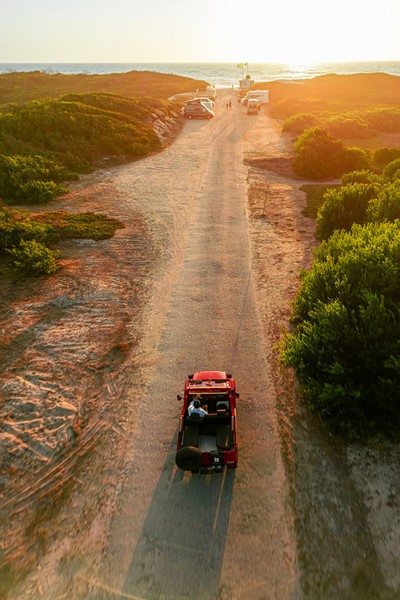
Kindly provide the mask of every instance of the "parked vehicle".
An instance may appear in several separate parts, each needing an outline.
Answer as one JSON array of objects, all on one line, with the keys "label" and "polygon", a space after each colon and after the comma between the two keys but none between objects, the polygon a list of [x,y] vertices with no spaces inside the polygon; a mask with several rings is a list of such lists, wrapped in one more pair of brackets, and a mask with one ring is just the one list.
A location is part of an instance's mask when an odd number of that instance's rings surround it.
[{"label": "parked vehicle", "polygon": [[261,108],[261,104],[258,99],[254,98],[252,98],[248,100],[247,105],[247,114],[250,115],[257,115],[259,112]]},{"label": "parked vehicle", "polygon": [[189,100],[184,104],[200,104],[200,103],[204,105],[212,111],[214,107],[214,101],[207,97],[200,97],[198,98],[194,98]]},{"label": "parked vehicle", "polygon": [[214,112],[202,103],[186,103],[183,109],[183,114],[186,118],[191,119],[195,118],[206,119],[210,119],[214,117]]},{"label": "parked vehicle", "polygon": [[269,91],[267,90],[252,90],[248,92],[247,92],[245,96],[241,99],[241,103],[245,105],[246,106],[248,101],[253,98],[256,98],[260,103],[261,104],[267,104],[269,100]]},{"label": "parked vehicle", "polygon": [[[236,401],[239,395],[236,391],[235,381],[231,374],[221,371],[201,371],[189,375],[185,383],[183,395],[177,395],[178,400],[184,401],[180,417],[176,457],[176,463],[179,468],[194,473],[209,473],[222,472],[224,468],[236,468],[238,460],[238,451],[236,439]],[[200,396],[203,407],[207,406],[207,413],[204,417],[198,414],[189,413],[190,404]]]}]

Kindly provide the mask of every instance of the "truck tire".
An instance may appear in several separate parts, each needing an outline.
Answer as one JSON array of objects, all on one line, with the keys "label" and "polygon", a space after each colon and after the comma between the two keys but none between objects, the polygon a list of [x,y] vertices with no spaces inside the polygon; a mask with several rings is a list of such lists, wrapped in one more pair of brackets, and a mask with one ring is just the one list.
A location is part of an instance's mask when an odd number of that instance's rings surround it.
[{"label": "truck tire", "polygon": [[202,464],[202,456],[201,452],[198,448],[191,446],[187,446],[182,448],[177,452],[175,461],[177,466],[181,469],[194,472],[198,471]]}]

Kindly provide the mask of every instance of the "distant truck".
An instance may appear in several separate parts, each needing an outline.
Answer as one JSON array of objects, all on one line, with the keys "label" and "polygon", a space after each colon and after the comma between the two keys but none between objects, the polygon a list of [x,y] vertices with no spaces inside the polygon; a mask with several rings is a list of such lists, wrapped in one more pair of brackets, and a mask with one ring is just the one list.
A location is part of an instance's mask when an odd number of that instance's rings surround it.
[{"label": "distant truck", "polygon": [[247,105],[247,114],[250,115],[257,115],[259,112],[261,108],[261,104],[258,99],[254,98],[252,98],[248,100]]},{"label": "distant truck", "polygon": [[241,103],[245,105],[246,106],[249,100],[252,99],[257,99],[261,105],[263,104],[267,104],[269,101],[269,91],[267,90],[252,90],[247,92],[245,96],[241,99]]}]

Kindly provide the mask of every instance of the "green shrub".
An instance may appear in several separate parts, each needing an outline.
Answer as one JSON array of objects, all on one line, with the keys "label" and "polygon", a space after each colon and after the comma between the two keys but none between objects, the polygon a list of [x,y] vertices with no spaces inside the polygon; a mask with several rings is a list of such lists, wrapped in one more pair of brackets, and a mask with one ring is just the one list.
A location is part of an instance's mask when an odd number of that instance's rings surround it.
[{"label": "green shrub", "polygon": [[353,183],[357,183],[374,184],[381,185],[382,181],[380,177],[372,171],[366,170],[361,170],[359,171],[354,171],[347,173],[342,176],[342,181],[343,185],[347,185]]},{"label": "green shrub", "polygon": [[34,180],[26,183],[21,186],[16,195],[16,199],[23,204],[45,203],[62,194],[67,193],[68,189],[52,181],[34,181]]},{"label": "green shrub", "polygon": [[347,172],[367,168],[369,167],[370,161],[368,152],[357,148],[348,148],[339,140],[332,137],[326,130],[319,127],[315,127],[304,131],[295,144],[294,167],[296,173],[303,177],[314,179],[338,177]]},{"label": "green shrub", "polygon": [[[160,148],[160,142],[148,118],[145,123],[141,110],[134,115],[95,107],[96,102],[93,97],[93,104],[89,104],[87,95],[81,98],[87,102],[58,100],[33,101],[7,114],[0,114],[0,148],[5,145],[5,136],[8,135],[27,143],[38,153],[48,152],[61,156],[69,152],[81,160],[91,163],[102,157],[111,155],[126,156],[130,158],[142,155]],[[130,106],[137,106],[131,99]],[[118,110],[121,102],[116,101]]]},{"label": "green shrub", "polygon": [[43,217],[47,226],[55,238],[60,239],[64,238],[71,239],[91,239],[98,240],[111,238],[117,229],[125,227],[121,222],[113,218],[108,217],[102,214],[90,213],[69,213],[58,211],[56,212],[47,212]]},{"label": "green shrub", "polygon": [[341,160],[341,174],[349,173],[350,172],[369,169],[371,163],[371,159],[369,151],[356,147],[344,147]]},{"label": "green shrub", "polygon": [[306,129],[297,141],[295,145],[294,166],[295,171],[301,176],[314,179],[341,175],[339,165],[341,156],[343,151],[343,144],[339,140],[335,140],[329,135],[327,131],[319,127],[315,127],[310,129]]},{"label": "green shrub", "polygon": [[370,199],[366,213],[366,221],[371,222],[376,222],[393,221],[396,219],[400,219],[400,180],[388,185],[384,186],[378,194],[376,199]]},{"label": "green shrub", "polygon": [[42,275],[54,272],[57,253],[45,247],[63,239],[67,238],[92,239],[97,240],[111,238],[118,228],[123,228],[123,224],[119,221],[101,214],[88,213],[44,212],[33,214],[26,211],[20,211],[3,208],[0,212],[0,253],[13,257],[8,266],[8,273],[13,277],[21,277],[25,275]]},{"label": "green shrub", "polygon": [[307,205],[303,212],[304,215],[312,219],[316,219],[318,212],[324,201],[324,197],[326,192],[330,189],[336,189],[341,186],[339,185],[307,184],[305,184],[298,188],[302,191],[306,193]]},{"label": "green shrub", "polygon": [[384,168],[383,172],[383,176],[384,178],[392,181],[400,178],[400,158],[397,159],[391,162]]},{"label": "green shrub", "polygon": [[24,276],[36,276],[53,274],[57,270],[56,253],[35,240],[30,240],[26,241],[22,240],[19,245],[12,248],[8,251],[10,255],[10,261],[8,265],[8,273],[14,278],[18,278]]},{"label": "green shrub", "polygon": [[329,107],[329,102],[320,98],[304,98],[284,97],[272,103],[269,110],[271,117],[279,119],[285,119],[302,112],[310,113],[315,112],[319,112]]},{"label": "green shrub", "polygon": [[384,167],[391,162],[400,157],[400,148],[377,148],[374,153],[373,159],[376,164]]},{"label": "green shrub", "polygon": [[313,114],[309,113],[298,113],[285,120],[282,125],[282,132],[290,132],[296,134],[301,134],[304,130],[318,125],[319,120],[317,116]]},{"label": "green shrub", "polygon": [[376,107],[371,109],[367,109],[362,112],[362,115],[365,121],[374,129],[381,132],[387,132],[391,133],[400,131],[400,108],[394,107]]},{"label": "green shrub", "polygon": [[342,115],[333,115],[323,121],[323,127],[327,129],[331,135],[342,139],[349,138],[362,138],[371,137],[374,133],[372,127],[364,120],[359,116],[346,114]]},{"label": "green shrub", "polygon": [[324,240],[330,237],[335,230],[350,230],[354,223],[362,224],[365,220],[367,207],[369,202],[372,198],[376,197],[380,187],[375,184],[354,183],[343,186],[338,189],[329,189],[324,196],[324,202],[318,211],[317,220],[317,236],[319,240]]},{"label": "green shrub", "polygon": [[0,251],[4,251],[12,248],[20,244],[21,241],[26,241],[35,240],[41,243],[47,244],[54,240],[49,226],[44,223],[31,222],[26,220],[17,220],[16,216],[7,215],[4,211],[0,211]]},{"label": "green shrub", "polygon": [[55,161],[39,155],[26,156],[22,155],[0,155],[0,195],[4,197],[7,201],[17,201],[23,203],[28,203],[45,202],[66,191],[66,189],[57,183],[65,179],[68,173],[64,167]]},{"label": "green shrub", "polygon": [[355,225],[350,232],[335,232],[327,242],[323,242],[317,250],[311,271],[302,275],[302,284],[294,305],[293,317],[294,333],[286,336],[282,351],[284,365],[293,367],[313,406],[337,428],[344,430],[355,429],[372,431],[391,423],[400,424],[400,407],[398,403],[398,392],[400,384],[400,221],[394,223]]}]

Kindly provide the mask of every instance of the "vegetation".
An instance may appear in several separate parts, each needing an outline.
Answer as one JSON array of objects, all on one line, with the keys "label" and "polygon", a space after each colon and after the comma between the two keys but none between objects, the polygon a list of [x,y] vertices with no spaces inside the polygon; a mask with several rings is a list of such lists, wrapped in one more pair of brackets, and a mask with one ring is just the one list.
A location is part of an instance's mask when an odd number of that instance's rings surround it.
[{"label": "vegetation", "polygon": [[400,179],[400,158],[398,158],[390,163],[386,165],[386,166],[383,171],[383,177],[391,181]]},{"label": "vegetation", "polygon": [[8,202],[31,203],[42,203],[47,202],[56,196],[67,191],[65,187],[61,186],[60,182],[68,177],[68,172],[64,166],[55,161],[40,155],[10,155],[0,154],[0,195]]},{"label": "vegetation", "polygon": [[375,150],[373,159],[375,164],[383,168],[384,167],[391,162],[400,157],[400,148],[379,148]]},{"label": "vegetation", "polygon": [[317,115],[310,113],[301,112],[293,115],[284,121],[282,125],[282,132],[288,132],[299,135],[305,130],[316,126],[320,125],[320,120]]},{"label": "vegetation", "polygon": [[0,196],[6,202],[23,204],[44,203],[67,191],[62,182],[77,178],[77,173],[87,172],[105,158],[110,159],[114,162],[140,157],[160,148],[160,142],[153,123],[158,119],[176,116],[177,112],[171,103],[153,98],[131,99],[104,93],[98,94],[70,95],[57,100],[33,101],[27,104],[17,105],[7,112],[0,113]]},{"label": "vegetation", "polygon": [[353,148],[347,147],[338,139],[333,138],[326,130],[319,127],[313,127],[304,131],[295,144],[294,167],[295,172],[299,175],[306,178],[315,179],[338,177],[347,172],[362,169],[367,169],[370,164],[370,157],[368,152],[358,148]]},{"label": "vegetation", "polygon": [[395,183],[384,185],[381,189],[376,198],[373,198],[368,204],[366,212],[366,222],[376,222],[395,221],[396,219],[400,219],[400,180]]},{"label": "vegetation", "polygon": [[324,202],[318,212],[317,219],[317,236],[319,240],[324,240],[331,236],[336,229],[349,231],[354,223],[363,224],[365,221],[367,209],[370,200],[376,196],[380,187],[376,184],[362,183],[349,183],[339,189],[332,189],[326,192],[324,198]]},{"label": "vegetation", "polygon": [[21,240],[18,246],[13,247],[7,251],[11,255],[8,267],[8,273],[14,278],[18,278],[21,276],[29,276],[50,275],[57,270],[56,256],[56,252],[51,250],[36,240],[31,240],[27,241]]},{"label": "vegetation", "polygon": [[[0,204],[42,204],[67,191],[64,182],[78,178],[78,173],[86,172],[102,164],[105,159],[114,163],[137,158],[160,149],[161,145],[157,132],[160,121],[178,117],[177,107],[165,99],[170,95],[200,87],[199,82],[184,78],[151,73],[133,73],[102,76],[47,74],[33,71],[33,73],[11,73],[0,75],[0,136]],[[121,223],[103,216],[86,213],[80,215],[57,212],[49,212],[38,215],[2,208],[0,212],[0,251],[4,272],[14,278],[30,275],[51,275],[57,268],[57,251],[51,248],[61,237],[103,239],[112,236]],[[104,93],[104,89],[121,92],[126,95]]]},{"label": "vegetation", "polygon": [[386,167],[381,177],[370,171],[358,171],[344,175],[342,179],[342,186],[328,189],[323,196],[323,201],[317,213],[317,238],[323,240],[329,238],[335,230],[344,230],[349,231],[354,223],[363,224],[374,222],[393,221],[400,217],[400,178],[396,178],[400,173],[400,159],[396,159]]},{"label": "vegetation", "polygon": [[314,209],[323,200],[317,214],[317,235],[323,242],[315,253],[314,263],[310,271],[302,273],[300,291],[295,301],[292,319],[294,330],[284,338],[281,356],[285,365],[294,367],[310,404],[335,428],[348,433],[359,435],[391,430],[400,427],[400,411],[396,399],[396,391],[400,382],[400,181],[397,177],[400,160],[396,160],[389,164],[381,176],[366,170],[346,174],[342,178],[342,185],[328,188],[321,186],[303,186]]},{"label": "vegetation", "polygon": [[[34,101],[17,107],[11,112],[0,114],[0,150],[1,154],[20,155],[45,155],[57,163],[65,171],[74,169],[81,172],[86,170],[104,157],[116,157],[130,159],[139,157],[160,148],[160,143],[152,123],[155,108],[144,101],[127,100],[105,94],[85,96],[81,100],[73,99]],[[159,102],[160,111],[166,112],[165,104]],[[108,108],[98,108],[100,104],[107,104]]]},{"label": "vegetation", "polygon": [[294,84],[290,82],[276,81],[268,82],[268,87],[270,94],[270,114],[275,118],[286,119],[297,113],[329,111],[330,113],[343,114],[350,111],[363,113],[364,109],[370,109],[378,115],[381,109],[396,108],[400,107],[400,81],[398,77],[380,73],[375,74],[341,75],[327,75],[306,80]]},{"label": "vegetation", "polygon": [[304,112],[296,113],[283,121],[282,127],[282,131],[294,133],[298,135],[308,128],[315,126],[319,126],[326,129],[329,133],[341,139],[352,138],[369,138],[383,132],[396,132],[400,131],[400,108],[396,107],[391,107],[371,108],[341,113],[326,111],[322,111],[317,107],[315,111],[306,113]]},{"label": "vegetation", "polygon": [[26,276],[50,275],[57,270],[57,251],[51,248],[58,240],[68,238],[105,239],[113,236],[117,228],[123,227],[122,223],[103,215],[90,213],[72,214],[64,212],[46,212],[38,214],[33,214],[27,211],[20,211],[4,208],[0,212],[0,253],[5,259],[5,273],[15,279]]},{"label": "vegetation", "polygon": [[400,376],[400,221],[392,223],[370,224],[366,226],[354,225],[350,232],[335,232],[329,240],[321,244],[315,254],[315,259],[311,272],[302,274],[302,287],[295,301],[293,315],[294,333],[286,336],[282,353],[284,364],[293,367],[313,406],[336,427],[344,431],[372,432],[387,427],[388,423],[398,426],[400,413],[397,400]]},{"label": "vegetation", "polygon": [[307,204],[303,212],[304,215],[312,219],[316,219],[318,212],[324,201],[324,197],[326,192],[330,189],[334,189],[341,186],[336,184],[335,185],[317,184],[305,184],[300,187],[301,191],[305,192],[307,201]]},{"label": "vegetation", "polygon": [[[315,252],[314,264],[310,270],[301,274],[301,287],[294,304],[292,319],[293,331],[285,336],[282,346],[283,364],[294,368],[307,401],[334,429],[360,437],[379,432],[398,434],[400,425],[400,407],[397,402],[400,379],[400,148],[384,148],[385,134],[400,132],[400,78],[380,74],[352,76],[327,76],[293,85],[282,82],[270,82],[270,115],[284,120],[281,129],[296,136],[294,168],[300,176],[312,179],[341,177],[341,185],[302,185],[307,197],[306,215],[317,220],[317,236],[323,242]],[[356,140],[365,148],[347,148],[342,142],[346,139]]]},{"label": "vegetation", "polygon": [[70,75],[58,73],[46,73],[38,71],[24,73],[16,72],[0,74],[0,104],[13,103],[25,103],[35,99],[59,98],[66,94],[95,94],[102,93],[106,90],[111,94],[120,95],[129,98],[143,98],[147,96],[160,99],[166,99],[178,93],[191,92],[197,89],[204,91],[207,87],[207,82],[170,74],[164,74],[145,71],[133,71],[126,73],[116,73],[100,75],[88,74],[82,74]]}]

